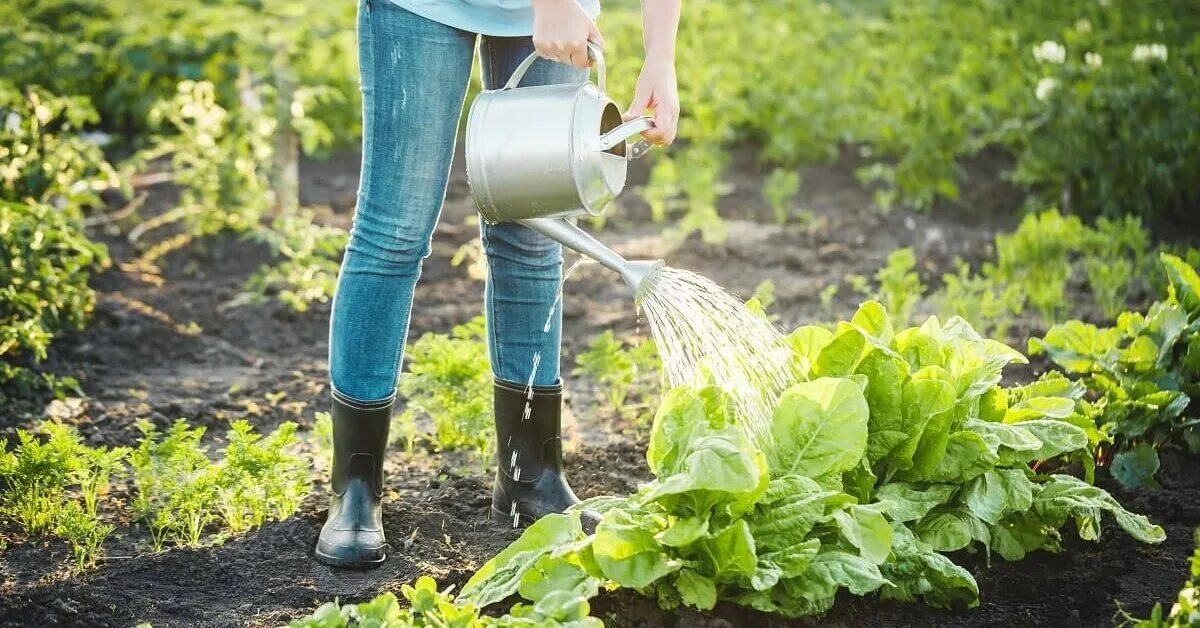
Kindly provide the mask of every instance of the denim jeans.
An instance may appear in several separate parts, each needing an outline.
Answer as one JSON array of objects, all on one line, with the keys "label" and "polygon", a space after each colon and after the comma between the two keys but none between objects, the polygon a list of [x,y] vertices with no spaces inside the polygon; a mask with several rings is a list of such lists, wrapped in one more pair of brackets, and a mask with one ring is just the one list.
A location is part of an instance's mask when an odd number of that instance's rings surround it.
[{"label": "denim jeans", "polygon": [[[332,306],[329,355],[331,387],[337,399],[359,407],[383,406],[393,398],[409,325],[414,291],[443,203],[462,109],[477,41],[484,86],[498,88],[533,49],[531,38],[480,36],[421,17],[386,0],[360,0],[358,15],[359,59],[363,105],[363,153],[357,207]],[[524,384],[530,380],[536,354],[541,356],[531,382],[535,385],[554,385],[558,380],[562,306],[555,301],[562,274],[561,245],[518,224],[481,224],[481,237],[489,268],[484,293],[490,361],[496,378]],[[549,84],[585,81],[586,71],[539,58],[521,84]]]}]

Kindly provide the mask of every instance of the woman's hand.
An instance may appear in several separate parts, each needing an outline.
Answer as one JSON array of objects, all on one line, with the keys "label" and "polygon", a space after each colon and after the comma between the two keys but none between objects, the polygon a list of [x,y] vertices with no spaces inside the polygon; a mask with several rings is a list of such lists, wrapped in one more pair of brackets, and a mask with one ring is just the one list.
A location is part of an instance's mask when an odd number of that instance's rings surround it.
[{"label": "woman's hand", "polygon": [[637,81],[634,98],[624,116],[626,120],[641,115],[648,109],[653,109],[654,127],[641,135],[656,145],[669,145],[675,140],[680,109],[674,65],[672,59],[657,59],[647,58]]},{"label": "woman's hand", "polygon": [[645,61],[636,85],[635,96],[625,115],[626,119],[641,115],[648,109],[653,110],[655,127],[642,133],[646,139],[658,145],[666,145],[675,141],[680,109],[674,65],[675,53],[675,42],[682,0],[642,0],[643,39],[645,52]]},{"label": "woman's hand", "polygon": [[543,57],[551,60],[570,64],[582,69],[588,68],[591,62],[588,55],[587,42],[590,41],[603,48],[604,42],[594,22],[575,0],[533,0],[534,26],[532,39],[536,53]]}]

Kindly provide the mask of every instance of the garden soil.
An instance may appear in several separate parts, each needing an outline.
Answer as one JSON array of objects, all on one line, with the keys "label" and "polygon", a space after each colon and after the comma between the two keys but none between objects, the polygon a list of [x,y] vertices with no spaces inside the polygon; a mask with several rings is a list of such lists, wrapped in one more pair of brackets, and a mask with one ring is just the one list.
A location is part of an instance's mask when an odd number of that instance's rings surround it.
[{"label": "garden soil", "polygon": [[[243,238],[213,237],[190,243],[151,264],[142,259],[159,234],[133,244],[99,226],[97,236],[109,245],[114,265],[95,280],[99,300],[91,327],[55,341],[46,369],[78,377],[88,398],[63,402],[22,402],[0,409],[0,438],[48,413],[77,426],[91,445],[132,445],[139,435],[135,423],[143,418],[163,427],[180,416],[208,428],[207,443],[216,450],[229,421],[244,417],[263,430],[287,420],[299,422],[319,485],[293,517],[198,549],[149,550],[148,535],[120,507],[107,507],[118,528],[106,544],[107,557],[96,570],[72,575],[68,550],[58,541],[30,544],[9,528],[0,528],[10,547],[0,556],[0,626],[132,626],[145,621],[157,627],[276,626],[309,613],[325,600],[362,601],[428,573],[444,585],[461,585],[479,566],[517,536],[517,532],[488,519],[490,478],[486,465],[466,454],[396,451],[389,457],[384,527],[395,551],[380,569],[362,572],[332,569],[313,562],[310,552],[324,516],[324,453],[309,431],[326,403],[327,303],[298,314],[273,301],[236,305],[244,281],[271,256],[265,246]],[[854,158],[805,170],[793,225],[776,226],[760,195],[761,179],[750,152],[734,156],[731,191],[721,200],[722,213],[731,217],[727,241],[710,245],[695,237],[672,245],[635,191],[645,172],[634,172],[633,187],[601,236],[629,257],[664,257],[673,265],[701,272],[744,297],[764,278],[776,283],[774,312],[783,328],[848,315],[860,297],[847,287],[848,275],[871,275],[896,246],[914,246],[925,280],[951,270],[954,256],[981,260],[997,230],[1012,228],[1019,197],[993,174],[1003,166],[989,157],[969,166],[964,206],[980,208],[976,214],[948,205],[929,214],[881,213],[853,176]],[[1121,502],[1167,528],[1168,540],[1159,546],[1140,545],[1108,524],[1099,543],[1084,543],[1067,534],[1063,554],[1037,553],[1015,564],[967,554],[954,557],[978,577],[982,602],[976,609],[939,610],[846,595],[826,617],[789,621],[724,604],[708,614],[687,610],[668,612],[631,592],[600,595],[592,610],[610,626],[1109,626],[1120,621],[1122,610],[1144,617],[1156,601],[1169,603],[1185,579],[1194,526],[1200,525],[1200,488],[1186,480],[1195,474],[1195,461],[1173,462],[1170,488],[1134,494],[1114,489]],[[629,492],[648,477],[638,430],[605,410],[588,381],[568,375],[568,463],[573,484],[581,496]],[[477,234],[461,162],[455,167],[441,224],[417,292],[411,334],[447,330],[481,312],[482,283],[449,260]],[[588,339],[606,328],[627,338],[645,331],[620,279],[595,265],[582,266],[565,287],[564,373]],[[319,207],[318,220],[348,228],[353,208],[359,158],[348,153],[323,163],[304,163],[302,199]],[[176,194],[169,184],[148,185],[143,218],[171,206]],[[817,295],[831,282],[843,285],[837,297],[825,304]],[[111,494],[111,505],[129,499],[128,485]],[[1037,329],[1020,323],[1013,329],[1018,338]]]}]

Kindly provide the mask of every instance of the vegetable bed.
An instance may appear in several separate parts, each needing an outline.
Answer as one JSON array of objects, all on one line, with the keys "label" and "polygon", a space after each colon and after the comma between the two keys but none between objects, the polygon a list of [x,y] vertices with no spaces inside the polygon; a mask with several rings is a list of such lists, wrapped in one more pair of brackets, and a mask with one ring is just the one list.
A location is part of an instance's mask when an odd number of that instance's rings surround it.
[{"label": "vegetable bed", "polygon": [[[469,454],[430,452],[418,443],[411,454],[395,447],[389,461],[385,525],[395,552],[378,571],[334,571],[310,560],[311,547],[324,516],[325,495],[317,489],[291,517],[207,547],[148,552],[152,540],[144,527],[122,520],[98,569],[75,576],[70,569],[70,549],[58,542],[12,544],[0,558],[0,625],[177,626],[280,625],[308,614],[327,600],[363,601],[429,574],[445,585],[463,586],[475,571],[520,535],[487,519],[490,477]],[[92,398],[85,403],[52,405],[92,445],[131,446],[137,442],[139,418],[164,427],[180,415],[208,428],[210,450],[231,420],[244,418],[262,432],[292,420],[308,435],[325,405],[326,304],[299,314],[273,302],[236,308],[222,308],[269,252],[252,242],[215,235],[164,260],[168,281],[159,287],[120,262],[132,256],[121,238],[104,239],[114,264],[97,278],[97,313],[91,328],[69,334],[51,347],[47,367],[77,376]],[[946,609],[841,593],[824,616],[791,620],[720,602],[710,613],[683,608],[664,612],[655,601],[625,589],[593,599],[591,612],[610,626],[877,625],[1017,626],[1026,625],[1101,626],[1119,622],[1121,609],[1145,617],[1154,603],[1171,601],[1186,577],[1194,527],[1200,524],[1200,492],[1194,459],[1164,455],[1156,489],[1124,490],[1099,469],[1097,483],[1128,509],[1163,527],[1167,540],[1154,546],[1137,542],[1105,515],[1098,542],[1083,541],[1068,523],[1059,554],[1037,551],[1014,563],[979,551],[945,550],[978,583],[979,607]],[[978,259],[997,230],[1011,228],[1016,219],[960,220],[952,214],[877,213],[849,164],[808,169],[798,204],[811,209],[818,220],[801,230],[770,224],[770,212],[758,195],[762,180],[747,163],[735,159],[734,193],[721,201],[733,219],[728,242],[718,245],[691,241],[668,257],[669,264],[702,272],[745,297],[762,278],[776,282],[776,300],[771,310],[784,330],[830,317],[830,306],[847,318],[854,310],[854,294],[823,304],[817,294],[832,278],[872,274],[896,247],[913,246],[929,273],[951,272],[953,255]],[[579,377],[567,379],[573,422],[568,428],[570,476],[579,495],[629,494],[654,476],[646,463],[646,432],[604,410],[594,383]],[[456,170],[445,213],[417,295],[412,336],[466,322],[479,311],[482,285],[448,260],[475,235],[462,171]],[[609,328],[627,336],[638,327],[634,310],[614,277],[595,267],[583,267],[566,286],[566,371],[595,334]],[[353,202],[356,156],[346,155],[324,164],[306,164],[304,196],[331,203],[322,221],[346,227]],[[606,234],[624,253],[655,254],[662,245],[639,200],[630,198],[625,225]],[[16,428],[30,426],[41,406],[18,402],[0,409],[0,435],[12,439]],[[1006,370],[1005,386],[1031,382],[1049,365],[1039,362]],[[152,187],[149,207],[170,208],[173,190],[165,185]],[[1012,334],[1021,341],[1037,328],[1029,320],[1017,320]],[[129,500],[133,487],[125,485],[113,497]],[[304,454],[317,457],[316,439],[309,439]],[[193,321],[200,332],[181,333]]]}]

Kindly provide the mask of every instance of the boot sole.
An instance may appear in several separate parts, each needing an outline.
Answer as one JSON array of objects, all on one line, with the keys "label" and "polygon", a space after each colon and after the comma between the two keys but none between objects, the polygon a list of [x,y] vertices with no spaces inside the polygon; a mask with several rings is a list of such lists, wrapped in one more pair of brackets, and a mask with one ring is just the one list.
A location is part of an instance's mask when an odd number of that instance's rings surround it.
[{"label": "boot sole", "polygon": [[386,560],[390,547],[386,544],[378,549],[378,556],[371,558],[363,558],[351,559],[334,556],[323,552],[318,548],[314,548],[314,556],[317,561],[328,566],[349,569],[371,569],[376,568],[383,564]]}]

